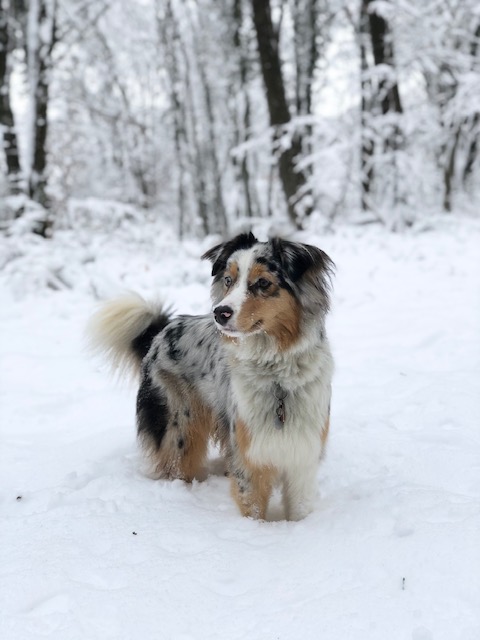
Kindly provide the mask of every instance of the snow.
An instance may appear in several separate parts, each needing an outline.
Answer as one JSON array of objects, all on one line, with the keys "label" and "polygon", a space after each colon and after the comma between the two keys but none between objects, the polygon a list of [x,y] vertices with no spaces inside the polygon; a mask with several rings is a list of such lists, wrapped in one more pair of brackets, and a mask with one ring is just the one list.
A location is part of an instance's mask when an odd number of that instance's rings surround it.
[{"label": "snow", "polygon": [[478,253],[480,226],[475,220],[455,216],[435,221],[430,230],[394,235],[378,228],[343,228],[330,235],[296,235],[321,246],[337,262],[334,303],[328,326],[336,362],[329,451],[318,475],[318,496],[314,513],[300,523],[282,522],[279,502],[275,500],[267,523],[240,518],[218,460],[213,459],[208,479],[197,483],[153,481],[143,475],[134,437],[135,384],[115,382],[101,362],[92,359],[84,348],[83,330],[96,300],[128,288],[170,301],[179,312],[202,313],[208,310],[209,266],[198,261],[209,241],[179,243],[154,225],[132,238],[128,225],[92,238],[81,230],[60,232],[49,242],[19,236],[1,240],[0,307],[0,507],[2,514],[0,557],[0,637],[4,640],[140,640],[275,640],[477,640],[480,636],[480,274]]}]

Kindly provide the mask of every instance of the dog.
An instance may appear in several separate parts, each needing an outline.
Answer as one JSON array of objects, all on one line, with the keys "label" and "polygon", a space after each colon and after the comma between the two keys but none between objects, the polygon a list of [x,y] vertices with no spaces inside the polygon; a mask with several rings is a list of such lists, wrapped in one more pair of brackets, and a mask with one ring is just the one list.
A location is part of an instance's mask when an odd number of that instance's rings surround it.
[{"label": "dog", "polygon": [[174,317],[161,305],[151,304],[134,294],[106,303],[91,320],[90,331],[93,344],[109,356],[115,366],[138,371],[140,378],[136,409],[138,439],[151,464],[154,478],[192,480],[200,475],[205,465],[209,440],[214,439],[223,454],[234,500],[243,516],[264,520],[273,488],[280,485],[286,520],[301,520],[313,510],[316,491],[316,474],[328,437],[333,361],[325,328],[325,318],[329,308],[329,292],[334,263],[320,248],[277,238],[260,243],[252,233],[243,233],[208,250],[202,257],[212,262],[212,314]]}]

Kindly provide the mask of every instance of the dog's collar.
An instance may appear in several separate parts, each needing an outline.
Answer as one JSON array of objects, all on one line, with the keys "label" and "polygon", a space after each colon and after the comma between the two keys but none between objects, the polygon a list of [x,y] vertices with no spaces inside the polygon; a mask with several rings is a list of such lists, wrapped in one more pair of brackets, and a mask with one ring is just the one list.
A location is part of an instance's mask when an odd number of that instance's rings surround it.
[{"label": "dog's collar", "polygon": [[274,388],[274,395],[277,401],[274,424],[277,429],[282,429],[284,426],[286,417],[285,406],[284,400],[289,393],[281,387],[278,383],[275,383]]}]

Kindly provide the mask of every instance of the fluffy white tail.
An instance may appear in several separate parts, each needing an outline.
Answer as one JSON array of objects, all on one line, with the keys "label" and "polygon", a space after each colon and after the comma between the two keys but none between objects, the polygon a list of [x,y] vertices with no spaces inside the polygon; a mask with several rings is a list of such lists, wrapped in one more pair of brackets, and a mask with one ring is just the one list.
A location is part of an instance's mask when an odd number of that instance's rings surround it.
[{"label": "fluffy white tail", "polygon": [[123,374],[129,371],[139,373],[141,362],[149,349],[153,339],[168,323],[170,319],[169,315],[159,303],[151,303],[144,300],[140,295],[132,293],[107,302],[94,314],[87,327],[88,342],[93,351],[104,354],[110,362],[113,368]]}]

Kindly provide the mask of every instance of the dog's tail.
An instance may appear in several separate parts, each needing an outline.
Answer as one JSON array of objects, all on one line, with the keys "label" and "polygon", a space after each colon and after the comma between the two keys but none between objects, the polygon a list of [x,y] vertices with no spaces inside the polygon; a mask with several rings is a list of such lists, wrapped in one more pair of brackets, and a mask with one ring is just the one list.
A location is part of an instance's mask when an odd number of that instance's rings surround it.
[{"label": "dog's tail", "polygon": [[99,309],[91,319],[87,327],[87,334],[89,345],[94,351],[105,354],[110,361],[114,369],[118,369],[121,374],[130,371],[139,372],[141,363],[147,353],[154,338],[169,322],[171,318],[169,312],[159,303],[149,303],[137,294],[132,293],[107,302]]}]

